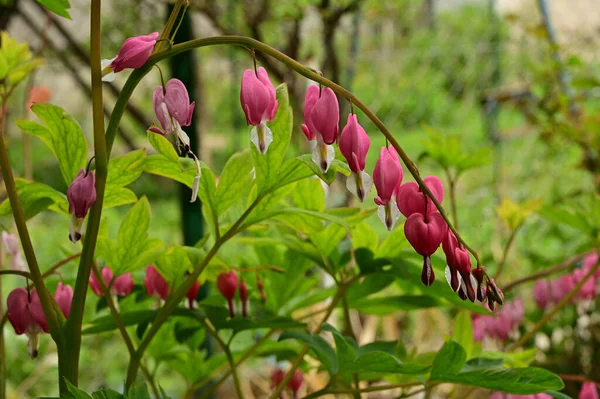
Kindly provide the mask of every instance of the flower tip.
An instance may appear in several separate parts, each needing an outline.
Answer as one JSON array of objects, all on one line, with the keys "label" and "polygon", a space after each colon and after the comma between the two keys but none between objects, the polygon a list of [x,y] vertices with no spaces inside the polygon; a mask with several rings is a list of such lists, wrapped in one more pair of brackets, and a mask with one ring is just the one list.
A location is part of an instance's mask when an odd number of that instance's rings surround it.
[{"label": "flower tip", "polygon": [[194,179],[192,190],[192,193],[190,203],[192,203],[196,201],[199,188],[200,176],[201,175],[196,175]]}]

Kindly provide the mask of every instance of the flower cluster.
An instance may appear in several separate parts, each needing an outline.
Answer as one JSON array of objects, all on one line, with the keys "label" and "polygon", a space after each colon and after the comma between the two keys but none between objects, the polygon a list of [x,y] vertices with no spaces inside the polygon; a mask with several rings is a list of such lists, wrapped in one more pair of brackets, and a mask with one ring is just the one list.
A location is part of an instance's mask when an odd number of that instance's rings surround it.
[{"label": "flower cluster", "polygon": [[[536,304],[542,309],[546,309],[548,306],[556,304],[570,292],[588,273],[596,263],[598,258],[598,254],[591,254],[585,258],[582,267],[574,270],[572,273],[563,275],[553,280],[538,280],[533,289],[533,294]],[[600,278],[600,268],[583,285],[573,298],[573,301],[581,302],[593,300],[596,296],[597,292],[597,283]]]},{"label": "flower cluster", "polygon": [[[29,338],[28,343],[28,351],[31,358],[37,357],[39,345],[39,335],[43,333],[48,333],[49,329],[37,291],[34,289],[30,292],[23,288],[16,288],[7,296],[7,316],[17,335],[25,334]],[[69,285],[65,285],[61,282],[57,286],[54,298],[59,308],[67,319],[69,317],[73,296],[73,288]]]},{"label": "flower cluster", "polygon": [[515,331],[522,322],[524,315],[524,306],[522,301],[519,299],[505,304],[502,310],[496,312],[496,316],[491,316],[476,314],[472,315],[474,341],[482,341],[485,337],[502,341],[506,340],[509,336],[511,332]]},{"label": "flower cluster", "polygon": [[10,266],[12,270],[22,271],[26,270],[25,264],[20,251],[19,240],[16,236],[5,231],[2,231],[1,237],[4,247],[7,253],[10,257]]},{"label": "flower cluster", "polygon": [[243,280],[239,279],[236,272],[233,271],[219,274],[217,281],[217,287],[219,291],[227,301],[230,318],[235,318],[235,311],[233,299],[234,299],[237,291],[239,291],[239,296],[241,303],[243,317],[248,317],[248,306],[249,294],[247,286]]},{"label": "flower cluster", "polygon": [[[287,387],[292,393],[292,396],[294,399],[298,397],[299,391],[304,381],[302,371],[296,370],[288,382]],[[280,368],[275,368],[271,374],[271,387],[274,388],[278,387],[281,384],[285,377],[285,372]],[[281,399],[283,396],[283,391],[280,395]]]}]

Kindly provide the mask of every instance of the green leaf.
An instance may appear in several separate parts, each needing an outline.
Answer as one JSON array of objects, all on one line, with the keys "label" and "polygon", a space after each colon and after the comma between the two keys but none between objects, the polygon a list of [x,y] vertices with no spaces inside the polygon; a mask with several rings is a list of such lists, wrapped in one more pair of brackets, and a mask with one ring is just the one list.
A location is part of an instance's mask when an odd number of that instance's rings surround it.
[{"label": "green leaf", "polygon": [[123,187],[111,186],[106,186],[103,207],[105,209],[133,203],[137,201],[137,198],[134,192],[129,189]]},{"label": "green leaf", "polygon": [[[81,334],[85,335],[96,334],[116,330],[118,327],[112,315],[107,315],[91,321],[91,326],[84,329]],[[137,310],[135,311],[125,312],[120,314],[122,322],[126,326],[136,325],[146,321],[150,321],[154,319],[156,312],[155,310]]]},{"label": "green leaf", "polygon": [[145,383],[143,382],[138,382],[131,387],[127,393],[126,398],[127,399],[150,399],[150,395],[147,387]]},{"label": "green leaf", "polygon": [[193,267],[185,249],[180,246],[171,246],[164,249],[161,254],[156,257],[155,264],[156,267],[160,273],[172,287],[177,287],[183,280],[186,272],[192,269]]},{"label": "green leaf", "polygon": [[437,379],[443,375],[450,375],[458,373],[463,367],[466,361],[466,354],[464,349],[455,341],[452,340],[445,343],[438,353],[434,360],[431,372],[431,379]]},{"label": "green leaf", "polygon": [[93,399],[123,399],[124,396],[118,392],[115,391],[111,389],[103,389],[101,390],[93,393],[92,396]]},{"label": "green leaf", "polygon": [[305,328],[306,324],[297,321],[289,317],[279,316],[264,316],[256,319],[248,318],[241,318],[237,317],[232,319],[228,319],[222,322],[215,323],[214,325],[217,330],[230,329],[235,333],[247,330],[252,330],[261,328],[282,329]]},{"label": "green leaf", "polygon": [[40,4],[47,8],[47,9],[60,16],[69,19],[71,19],[69,12],[67,11],[70,7],[69,0],[35,0]]},{"label": "green leaf", "polygon": [[353,248],[358,248],[362,247],[370,249],[374,253],[376,252],[379,241],[377,233],[367,222],[364,221],[360,223],[353,226],[351,231],[352,235],[351,239]]},{"label": "green leaf", "polygon": [[220,216],[239,200],[247,196],[253,183],[252,167],[252,156],[250,150],[236,153],[232,155],[226,163],[220,178],[218,187],[216,189],[216,196],[215,203],[217,216]]},{"label": "green leaf", "polygon": [[176,163],[179,161],[179,156],[173,145],[168,138],[162,135],[149,131],[147,133],[149,142],[152,146],[158,153],[162,155],[170,161]]},{"label": "green leaf", "polygon": [[455,319],[453,330],[453,338],[465,351],[467,360],[471,357],[473,346],[473,330],[471,318],[469,312],[462,310],[464,311],[459,312]]},{"label": "green leaf", "polygon": [[555,391],[545,391],[544,393],[551,396],[552,398],[559,399],[573,399],[573,398],[563,393]]},{"label": "green leaf", "polygon": [[401,374],[424,374],[429,370],[430,366],[417,364],[407,364],[402,362],[391,354],[380,351],[370,351],[359,356],[351,362],[343,365],[343,368],[350,373],[364,373]]},{"label": "green leaf", "polygon": [[282,166],[277,180],[274,184],[269,191],[271,192],[277,189],[300,180],[316,175],[305,163],[300,160],[296,158],[292,158],[285,161]]},{"label": "green leaf", "polygon": [[296,158],[305,164],[309,169],[326,183],[331,184],[335,179],[337,171],[347,176],[351,173],[350,169],[346,163],[338,159],[334,159],[331,164],[327,172],[323,173],[320,168],[313,162],[311,154],[303,154]]},{"label": "green leaf", "polygon": [[336,224],[340,226],[345,229],[347,233],[351,233],[351,228],[347,221],[342,218],[323,212],[312,211],[307,209],[297,208],[287,208],[276,212],[278,214],[293,213],[316,218],[331,222]]},{"label": "green leaf", "polygon": [[414,310],[428,308],[443,306],[444,304],[440,302],[437,298],[423,295],[419,296],[413,295],[400,295],[396,296],[390,296],[370,298],[364,298],[349,302],[351,308],[358,310],[362,313],[376,315],[388,315],[400,311]]},{"label": "green leaf", "polygon": [[376,251],[372,250],[372,251],[376,256],[378,258],[392,258],[399,257],[403,249],[410,247],[410,245],[407,240],[404,233],[404,224],[400,224],[402,225],[397,225],[395,229],[388,233],[383,240]]},{"label": "green leaf", "polygon": [[334,375],[338,373],[339,366],[336,354],[333,348],[321,337],[317,335],[312,335],[303,331],[284,331],[279,338],[279,341],[290,339],[295,339],[302,342],[310,347],[326,369],[329,371],[330,375]]},{"label": "green leaf", "polygon": [[71,382],[65,378],[64,380],[66,384],[67,388],[67,389],[73,398],[78,399],[92,399],[87,393],[83,391],[71,384]]},{"label": "green leaf", "polygon": [[143,171],[149,173],[169,178],[184,184],[190,188],[193,186],[193,182],[196,175],[196,167],[182,170],[178,162],[174,162],[164,156],[159,154],[154,155],[151,155],[145,158],[141,166]]},{"label": "green leaf", "polygon": [[[65,195],[42,183],[31,183],[23,179],[17,178],[15,182],[20,201],[23,208],[25,219],[28,220],[43,211],[51,207],[55,210],[62,213],[68,214],[68,203]],[[5,199],[0,205],[0,216],[8,215],[12,212],[9,199]]]},{"label": "green leaf", "polygon": [[273,141],[270,145],[266,154],[261,155],[254,145],[251,145],[252,155],[254,159],[254,165],[256,172],[256,177],[259,193],[264,193],[269,189],[277,182],[280,169],[290,141],[293,125],[293,115],[292,110],[289,104],[289,99],[286,84],[281,84],[276,89],[276,96],[278,103],[278,110],[272,123],[268,123],[268,126],[271,130],[273,134]]},{"label": "green leaf", "polygon": [[39,137],[51,150],[58,161],[60,169],[66,184],[69,186],[76,176],[80,169],[85,168],[87,163],[87,143],[85,137],[81,128],[74,118],[61,108],[57,106],[48,104],[34,104],[31,109],[42,122],[44,126],[32,121],[16,121],[16,124],[26,133]]},{"label": "green leaf", "polygon": [[480,357],[492,359],[501,359],[506,367],[526,367],[530,365],[535,359],[537,352],[537,348],[533,348],[525,350],[518,352],[505,352],[487,351],[479,354]]},{"label": "green leaf", "polygon": [[140,149],[111,159],[108,166],[108,175],[106,183],[107,187],[113,186],[118,187],[124,187],[132,183],[139,178],[142,173],[142,168],[143,162],[146,156],[146,153],[144,149]]}]

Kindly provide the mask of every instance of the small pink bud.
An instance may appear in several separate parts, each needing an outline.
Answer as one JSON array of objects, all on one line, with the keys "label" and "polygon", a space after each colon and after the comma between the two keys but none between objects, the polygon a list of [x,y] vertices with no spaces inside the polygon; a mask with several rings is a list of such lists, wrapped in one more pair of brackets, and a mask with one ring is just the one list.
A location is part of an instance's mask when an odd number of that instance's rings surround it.
[{"label": "small pink bud", "polygon": [[67,197],[69,204],[69,211],[72,215],[70,227],[70,238],[72,242],[76,242],[81,239],[81,232],[83,221],[89,210],[96,200],[95,177],[93,170],[86,174],[86,169],[82,168],[67,190]]},{"label": "small pink bud", "polygon": [[240,300],[241,298],[242,308],[242,316],[247,318],[248,314],[248,300],[249,296],[248,289],[246,285],[243,280],[240,280],[239,286]]},{"label": "small pink bud", "polygon": [[163,276],[158,272],[154,266],[150,265],[146,269],[146,275],[144,280],[144,284],[148,295],[159,298],[159,299],[166,300],[168,296],[169,292],[169,288],[167,283]]},{"label": "small pink bud", "polygon": [[59,282],[55,294],[54,298],[62,312],[65,317],[68,318],[70,313],[73,296],[73,288],[69,285],[65,285],[61,282]]},{"label": "small pink bud", "polygon": [[297,397],[297,393],[301,387],[303,383],[303,375],[301,371],[302,370],[296,370],[293,374],[291,378],[288,383],[288,387],[292,392],[294,397]]},{"label": "small pink bud", "polygon": [[240,98],[241,105],[246,117],[248,125],[257,126],[266,121],[273,121],[278,108],[275,89],[270,80],[267,72],[263,67],[259,67],[256,72],[250,69],[246,69],[243,74],[241,83]]},{"label": "small pink bud", "polygon": [[[431,199],[426,197],[426,195],[420,191],[418,184],[413,182],[407,182],[399,187],[396,194],[397,205],[400,211],[404,216],[408,217],[414,213],[425,214],[425,209],[427,209],[427,213],[435,212],[437,209]],[[429,176],[424,179],[425,184],[440,203],[442,203],[444,196],[444,189],[441,180],[435,176]]]},{"label": "small pink bud", "polygon": [[425,218],[423,215],[416,213],[410,216],[405,223],[404,230],[406,238],[416,251],[418,253],[424,257],[424,264],[421,278],[423,283],[427,286],[433,284],[435,277],[430,261],[430,257],[437,249],[440,245],[447,231],[447,225],[443,218],[438,212],[434,212]]},{"label": "small pink bud", "polygon": [[117,56],[110,65],[110,68],[114,70],[115,74],[125,69],[134,69],[142,67],[146,63],[152,52],[159,34],[158,32],[154,32],[148,35],[133,37],[126,39]]},{"label": "small pink bud", "polygon": [[[442,247],[444,252],[446,256],[446,264],[447,262],[446,276],[447,280],[453,291],[457,292],[460,287],[460,281],[458,271],[457,263],[455,259],[455,249],[458,248],[458,241],[456,237],[452,231],[449,228],[442,241]],[[400,187],[406,186],[406,185],[406,184]]]},{"label": "small pink bud", "polygon": [[344,157],[345,157],[352,172],[357,173],[365,169],[365,161],[370,145],[370,139],[366,132],[358,122],[356,114],[349,114],[347,123],[342,132],[339,144],[340,151]]},{"label": "small pink bud", "polygon": [[587,382],[583,383],[582,388],[579,394],[578,399],[599,399],[598,391],[596,386],[594,382]]},{"label": "small pink bud", "polygon": [[495,283],[494,279],[490,278],[488,280],[488,287],[490,290],[495,302],[496,302],[501,305],[505,304],[504,303],[504,296],[503,292],[499,289]]},{"label": "small pink bud", "polygon": [[485,275],[486,275],[486,270],[485,266],[481,265],[474,269],[473,269],[471,273],[475,279],[477,283],[476,296],[478,301],[483,302],[485,299],[485,288],[483,284]]},{"label": "small pink bud", "polygon": [[43,332],[49,332],[48,326],[46,320],[39,298],[35,289],[29,294],[24,288],[16,288],[7,296],[7,316],[17,335],[25,334],[29,337],[28,348],[29,354],[31,358],[37,358],[39,342],[38,335]]},{"label": "small pink bud", "polygon": [[220,292],[227,300],[229,309],[230,317],[234,318],[235,314],[233,304],[233,299],[235,296],[238,284],[238,278],[237,274],[233,271],[227,273],[222,273],[218,275],[217,282],[217,287]]},{"label": "small pink bud", "polygon": [[115,279],[111,288],[111,292],[119,296],[124,297],[128,296],[132,291],[134,287],[134,281],[131,273],[126,273],[119,276]]},{"label": "small pink bud", "polygon": [[278,368],[275,368],[271,374],[271,386],[274,388],[278,387],[281,384],[285,377],[285,373],[282,369]]},{"label": "small pink bud", "polygon": [[550,282],[551,286],[551,290],[553,302],[557,303],[573,289],[576,284],[572,275],[566,274]]},{"label": "small pink bud", "polygon": [[[100,285],[95,273],[92,272],[90,276],[89,284],[92,290],[97,296],[102,297],[105,295]],[[112,281],[113,277],[113,273],[109,266],[105,266],[107,267],[102,268],[101,273],[103,282],[106,287],[109,287]]]},{"label": "small pink bud", "polygon": [[376,163],[373,174],[373,180],[378,194],[375,199],[375,204],[384,206],[389,203],[396,190],[401,183],[403,178],[403,171],[400,165],[396,150],[392,147],[387,147],[383,146],[380,151],[380,155]]},{"label": "small pink bud", "polygon": [[191,288],[190,288],[186,294],[188,301],[189,308],[191,309],[193,308],[193,304],[197,297],[198,293],[200,289],[200,284],[196,281],[195,281]]}]

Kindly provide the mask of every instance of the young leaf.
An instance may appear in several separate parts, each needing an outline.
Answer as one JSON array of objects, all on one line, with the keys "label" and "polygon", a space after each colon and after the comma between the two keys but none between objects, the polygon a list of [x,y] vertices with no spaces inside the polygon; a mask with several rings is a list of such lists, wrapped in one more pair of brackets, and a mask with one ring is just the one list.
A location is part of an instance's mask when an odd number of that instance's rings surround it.
[{"label": "young leaf", "polygon": [[471,354],[473,346],[473,329],[471,319],[469,312],[462,310],[464,311],[459,312],[455,319],[453,331],[453,339],[460,344],[465,351],[467,360],[471,357]]},{"label": "young leaf", "polygon": [[54,13],[64,18],[71,19],[69,12],[67,11],[70,7],[69,0],[35,0],[39,3]]},{"label": "young leaf", "polygon": [[58,161],[60,170],[67,186],[72,182],[81,168],[85,168],[87,164],[87,143],[85,137],[81,128],[74,118],[61,108],[57,106],[48,104],[33,104],[32,110],[38,118],[42,121],[43,125],[30,121],[23,120],[15,122],[24,132],[38,137],[50,148]]},{"label": "young leaf", "polygon": [[172,144],[167,137],[150,131],[147,132],[149,142],[152,146],[158,153],[162,155],[170,161],[177,163],[180,158]]},{"label": "young leaf", "polygon": [[127,393],[126,398],[127,399],[150,399],[150,395],[147,387],[145,383],[143,382],[138,382],[131,387]]}]

